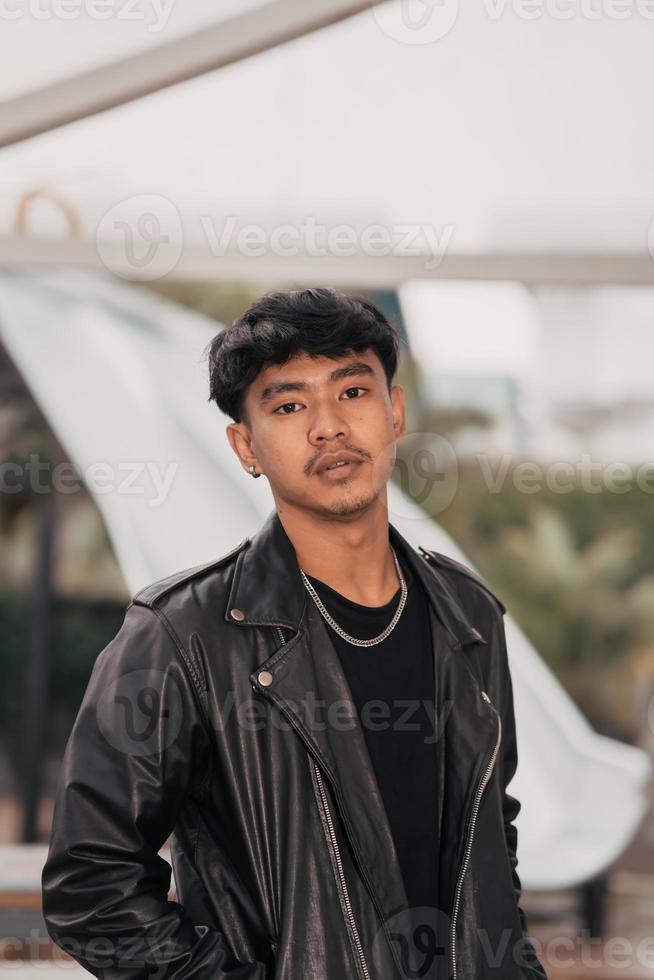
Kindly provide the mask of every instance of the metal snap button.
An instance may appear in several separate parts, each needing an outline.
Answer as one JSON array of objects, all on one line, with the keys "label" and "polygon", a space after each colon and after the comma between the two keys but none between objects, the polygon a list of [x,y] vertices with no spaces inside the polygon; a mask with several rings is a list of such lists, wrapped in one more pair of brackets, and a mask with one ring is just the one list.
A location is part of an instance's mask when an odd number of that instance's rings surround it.
[{"label": "metal snap button", "polygon": [[242,610],[237,608],[230,609],[230,615],[234,620],[241,621],[245,620],[245,614]]},{"label": "metal snap button", "polygon": [[261,671],[258,675],[258,679],[259,683],[263,686],[268,686],[273,683],[273,678],[272,674],[268,671]]}]

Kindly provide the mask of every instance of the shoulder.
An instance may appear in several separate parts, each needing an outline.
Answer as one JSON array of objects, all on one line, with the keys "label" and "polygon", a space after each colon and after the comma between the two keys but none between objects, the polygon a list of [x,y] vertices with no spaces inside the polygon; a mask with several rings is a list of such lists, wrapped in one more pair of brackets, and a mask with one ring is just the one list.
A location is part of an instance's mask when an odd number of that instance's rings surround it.
[{"label": "shoulder", "polygon": [[101,697],[103,690],[116,683],[140,683],[146,676],[150,685],[164,684],[172,675],[181,689],[190,679],[201,699],[204,688],[200,658],[196,656],[191,642],[193,630],[215,631],[221,625],[215,614],[216,605],[229,587],[236,558],[251,539],[247,538],[229,552],[208,562],[187,568],[149,583],[134,593],[126,607],[123,621],[118,631],[96,658],[89,685],[89,697]]},{"label": "shoulder", "polygon": [[506,607],[497,594],[493,591],[488,583],[478,572],[467,565],[449,556],[430,549],[426,549],[420,546],[419,550],[431,564],[444,574],[448,581],[461,598],[467,598],[469,602],[476,600],[487,603],[489,599],[502,616],[506,613]]},{"label": "shoulder", "polygon": [[129,605],[146,606],[154,609],[164,597],[168,597],[173,593],[182,591],[190,585],[210,576],[214,572],[224,569],[229,569],[229,565],[234,565],[239,553],[250,543],[250,538],[246,537],[234,548],[221,556],[204,563],[183,569],[156,580],[144,586],[132,595]]}]

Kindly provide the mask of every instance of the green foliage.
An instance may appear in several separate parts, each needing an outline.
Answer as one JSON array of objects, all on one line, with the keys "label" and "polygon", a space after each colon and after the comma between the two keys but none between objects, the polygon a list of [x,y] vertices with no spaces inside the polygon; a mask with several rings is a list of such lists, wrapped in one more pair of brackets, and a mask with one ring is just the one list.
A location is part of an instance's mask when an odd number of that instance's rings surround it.
[{"label": "green foliage", "polygon": [[520,490],[509,469],[497,492],[491,490],[478,465],[471,460],[459,464],[459,484],[453,502],[436,516],[440,524],[456,539],[499,595],[550,665],[608,663],[651,638],[654,622],[654,511],[651,493],[632,485],[625,494],[599,484],[591,492],[579,477],[572,482],[570,492],[561,493],[545,487],[532,494]]}]

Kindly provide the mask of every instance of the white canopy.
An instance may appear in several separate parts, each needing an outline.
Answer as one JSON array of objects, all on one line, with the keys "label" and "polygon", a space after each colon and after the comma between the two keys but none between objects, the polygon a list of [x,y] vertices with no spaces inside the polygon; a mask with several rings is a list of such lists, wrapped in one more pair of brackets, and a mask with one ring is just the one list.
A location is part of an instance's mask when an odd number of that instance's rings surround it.
[{"label": "white canopy", "polygon": [[[45,236],[67,236],[78,220],[80,242],[111,238],[114,222],[154,212],[163,231],[184,238],[175,273],[262,278],[398,281],[419,274],[653,281],[651,169],[654,136],[650,122],[654,61],[651,57],[654,5],[645,0],[491,0],[459,7],[457,1],[396,0],[382,4],[318,0],[310,8],[293,0],[262,4],[222,3],[222,27],[201,0],[136,4],[142,19],[117,14],[107,20],[92,16],[93,0],[66,0],[77,17],[29,16],[29,0],[12,0],[19,14],[0,34],[0,137],[16,130],[33,111],[56,120],[62,95],[54,82],[103,64],[102,84],[122,99],[126,74],[112,60],[132,55],[128,78],[146,85],[135,66],[166,45],[177,76],[205,70],[208,57],[199,40],[210,35],[225,64],[267,46],[263,53],[0,151],[0,233],[13,237],[20,195],[42,187],[61,197],[77,220],[70,224],[54,206],[34,201],[21,226],[33,236],[31,251],[18,241],[0,243],[0,264],[53,256],[36,243]],[[258,257],[237,236],[250,223],[265,240],[265,254]],[[99,261],[95,250],[69,245],[72,262]],[[358,8],[362,12],[280,45],[279,40],[324,24]],[[71,91],[78,102],[98,79],[86,76]],[[407,226],[425,255],[408,255]],[[232,227],[227,255],[215,244]],[[270,235],[289,224],[277,251]],[[370,228],[381,225],[388,237],[381,243]]]}]

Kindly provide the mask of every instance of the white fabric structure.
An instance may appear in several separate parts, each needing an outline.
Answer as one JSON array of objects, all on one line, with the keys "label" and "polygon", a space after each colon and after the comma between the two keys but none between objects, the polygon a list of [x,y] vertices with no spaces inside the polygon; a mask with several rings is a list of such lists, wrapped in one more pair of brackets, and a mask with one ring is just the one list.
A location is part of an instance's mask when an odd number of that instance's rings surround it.
[{"label": "white fabric structure", "polygon": [[[207,399],[206,367],[200,355],[220,326],[135,287],[119,285],[110,279],[66,270],[31,275],[0,272],[0,338],[72,462],[80,468],[105,520],[120,565],[131,591],[171,572],[219,557],[257,530],[274,503],[266,480],[252,480],[238,464],[221,428],[227,421]],[[514,685],[520,759],[512,789],[523,804],[518,818],[520,871],[524,887],[549,889],[581,883],[608,867],[628,843],[644,811],[643,787],[651,771],[646,753],[595,733],[508,613],[506,619],[509,655]],[[389,519],[408,540],[470,563],[449,536],[394,485],[389,486]],[[151,475],[155,472],[164,477],[164,491]],[[165,474],[171,465],[172,481],[166,485]],[[119,485],[129,475],[130,487]]]}]

